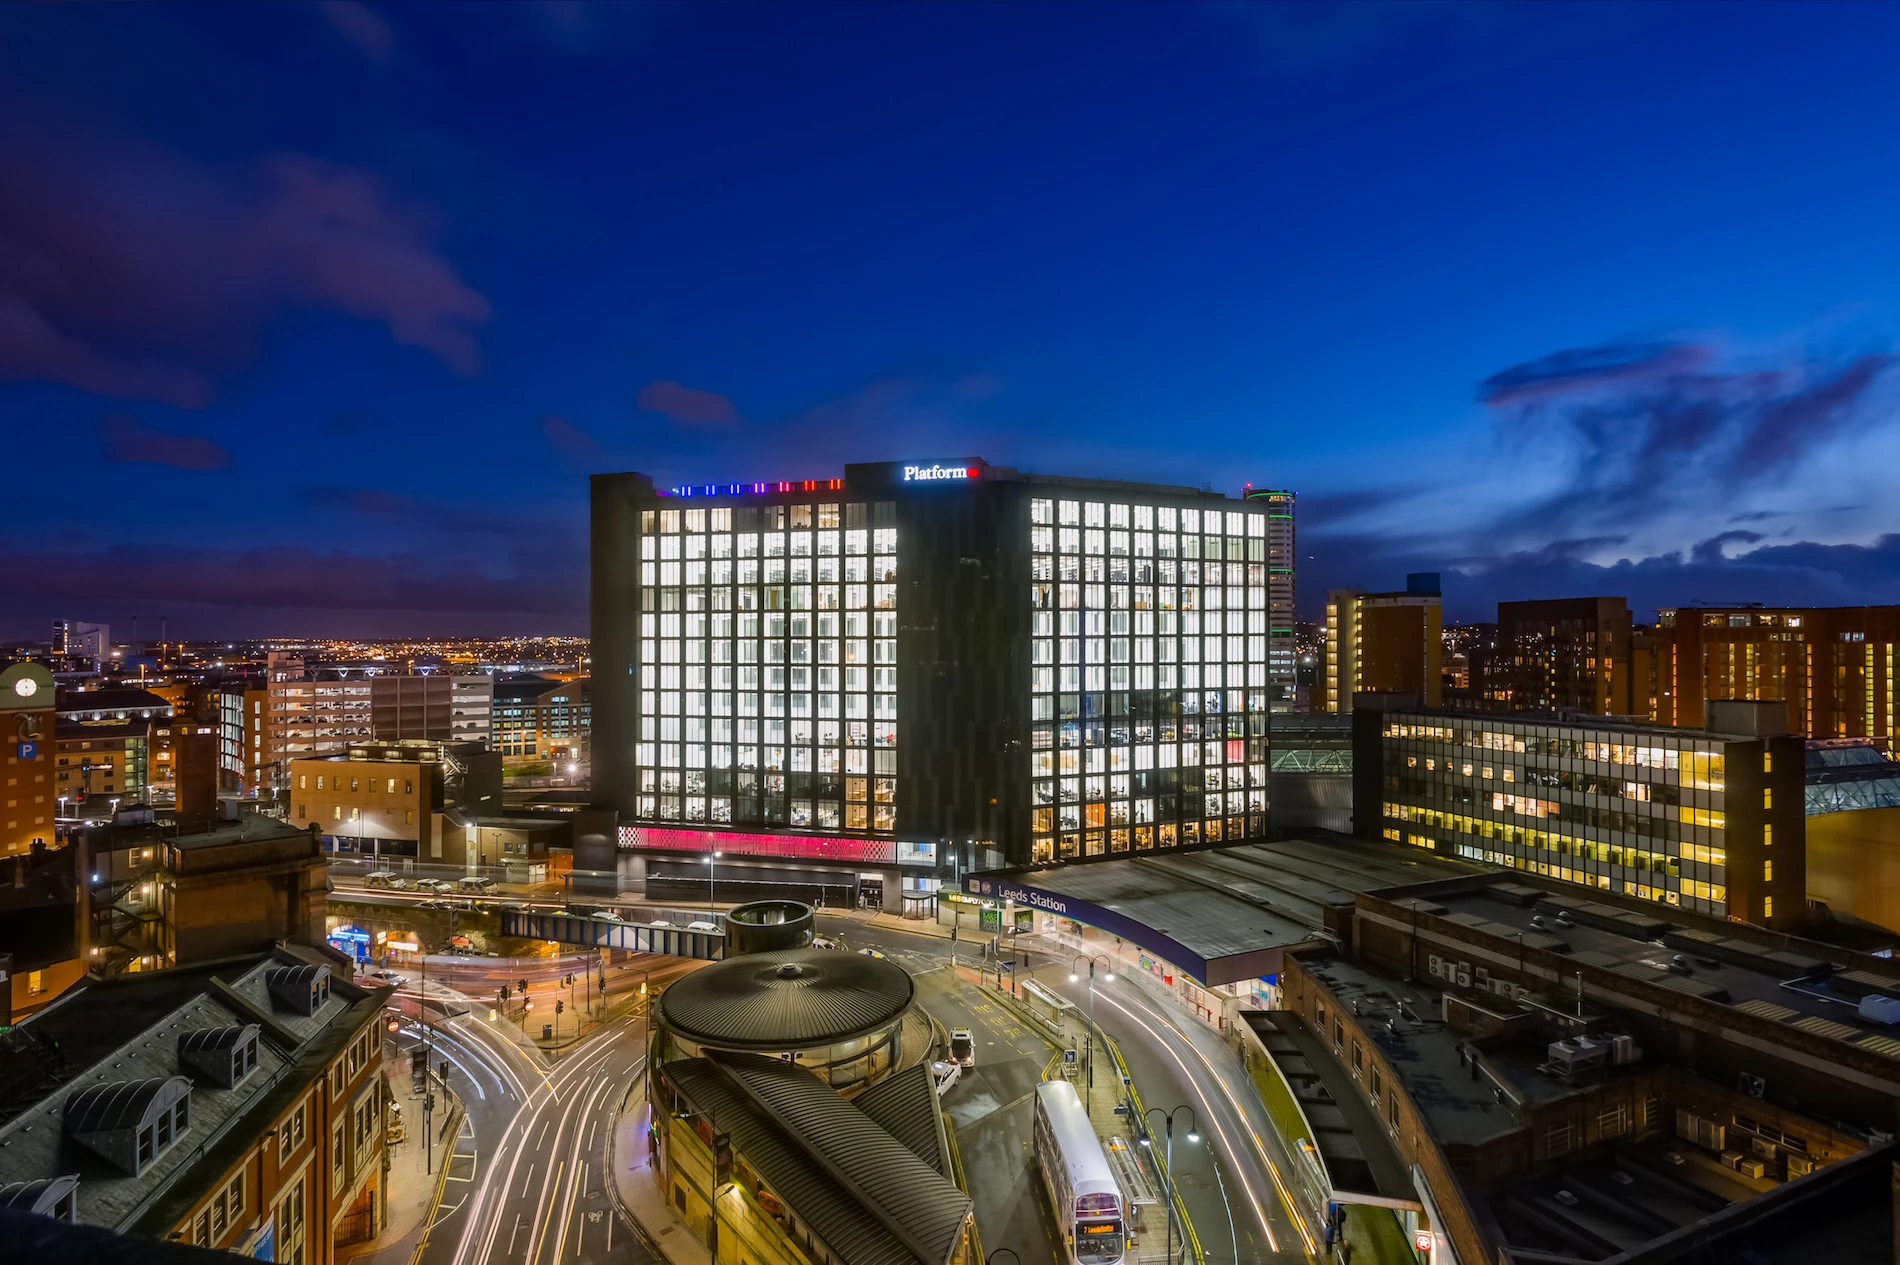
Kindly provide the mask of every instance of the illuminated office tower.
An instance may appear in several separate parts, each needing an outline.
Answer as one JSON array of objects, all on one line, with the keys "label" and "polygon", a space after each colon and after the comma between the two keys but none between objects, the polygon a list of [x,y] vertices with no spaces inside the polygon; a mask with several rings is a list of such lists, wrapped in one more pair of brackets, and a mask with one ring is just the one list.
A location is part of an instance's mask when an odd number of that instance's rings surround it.
[{"label": "illuminated office tower", "polygon": [[716,851],[858,864],[929,865],[954,855],[962,867],[1062,861],[1265,836],[1269,693],[1269,504],[1190,488],[1025,474],[976,460],[848,465],[842,478],[656,488],[644,474],[597,475],[593,481],[594,788],[620,811],[622,846],[650,853]]}]

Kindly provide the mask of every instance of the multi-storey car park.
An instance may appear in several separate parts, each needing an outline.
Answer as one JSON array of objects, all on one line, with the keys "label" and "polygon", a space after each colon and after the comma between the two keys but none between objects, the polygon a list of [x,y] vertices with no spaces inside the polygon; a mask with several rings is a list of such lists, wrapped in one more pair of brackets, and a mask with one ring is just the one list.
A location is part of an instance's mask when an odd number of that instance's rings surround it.
[{"label": "multi-storey car park", "polygon": [[757,856],[935,867],[952,854],[966,867],[1065,861],[1265,837],[1270,679],[1269,502],[1185,487],[1034,475],[973,460],[848,465],[840,479],[657,488],[645,474],[597,475],[593,482],[593,642],[598,686],[595,785],[621,813],[623,845],[659,852],[723,850]]}]

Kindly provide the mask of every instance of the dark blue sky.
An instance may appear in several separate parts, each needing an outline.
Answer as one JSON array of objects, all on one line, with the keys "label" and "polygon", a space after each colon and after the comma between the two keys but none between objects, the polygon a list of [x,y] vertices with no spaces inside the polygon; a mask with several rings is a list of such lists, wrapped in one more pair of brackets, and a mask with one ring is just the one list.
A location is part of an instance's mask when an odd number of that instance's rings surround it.
[{"label": "dark blue sky", "polygon": [[1487,619],[1498,597],[1624,592],[1640,610],[1686,600],[1900,601],[1893,351],[1900,329],[1900,10],[1877,6],[1671,5],[612,6],[331,4],[254,6],[10,6],[0,10],[0,398],[13,492],[0,540],[0,636],[40,635],[53,614],[204,634],[585,630],[585,473],[637,467],[665,479],[817,477],[852,459],[961,455],[1062,473],[1295,486],[1304,497],[1302,605],[1315,610],[1327,585],[1401,586],[1406,569],[1442,569],[1452,615]]}]

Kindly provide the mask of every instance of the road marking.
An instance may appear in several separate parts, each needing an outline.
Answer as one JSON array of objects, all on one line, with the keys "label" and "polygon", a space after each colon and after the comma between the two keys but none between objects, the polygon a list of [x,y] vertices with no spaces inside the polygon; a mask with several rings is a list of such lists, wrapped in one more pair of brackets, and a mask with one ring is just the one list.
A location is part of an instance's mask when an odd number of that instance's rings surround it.
[{"label": "road marking", "polygon": [[540,1136],[535,1143],[535,1149],[540,1150],[545,1142],[548,1130],[552,1123],[551,1119],[544,1125]]},{"label": "road marking", "polygon": [[511,1233],[508,1250],[508,1254],[512,1255],[516,1238],[518,1234],[523,1214],[517,1213]]},{"label": "road marking", "polygon": [[586,1144],[586,1149],[591,1152],[593,1145],[595,1133],[599,1122],[597,1118],[590,1123]]},{"label": "road marking", "polygon": [[[536,1253],[537,1244],[545,1241],[549,1220],[555,1214],[555,1202],[547,1199],[548,1183],[544,1183],[542,1199],[547,1205],[547,1210],[536,1226],[528,1251],[528,1259],[532,1261]],[[553,1176],[553,1185],[558,1189],[561,1173],[566,1168],[563,1160],[557,1167]]]},{"label": "road marking", "polygon": [[[1180,1068],[1186,1082],[1200,1100],[1215,1134],[1220,1138],[1230,1157],[1230,1164],[1237,1152],[1205,1091],[1176,1051],[1173,1045],[1134,1013],[1111,997],[1104,997],[1106,1001],[1147,1032],[1156,1043]],[[1156,1012],[1149,1011],[1157,1020],[1170,1029],[1197,1054],[1229,1100],[1241,1123],[1253,1137],[1255,1148],[1284,1200],[1288,1196],[1277,1171],[1245,1113],[1227,1088],[1219,1073],[1185,1034],[1176,1029]],[[1273,1250],[1279,1251],[1277,1239],[1266,1215],[1267,1201],[1263,1201],[1253,1187],[1246,1172],[1237,1164],[1233,1165]],[[1296,1224],[1305,1239],[1304,1229]]]},{"label": "road marking", "polygon": [[536,1167],[536,1162],[531,1164],[521,1192],[520,1197],[525,1198],[527,1194],[527,1190],[528,1186],[531,1182],[533,1173]]}]

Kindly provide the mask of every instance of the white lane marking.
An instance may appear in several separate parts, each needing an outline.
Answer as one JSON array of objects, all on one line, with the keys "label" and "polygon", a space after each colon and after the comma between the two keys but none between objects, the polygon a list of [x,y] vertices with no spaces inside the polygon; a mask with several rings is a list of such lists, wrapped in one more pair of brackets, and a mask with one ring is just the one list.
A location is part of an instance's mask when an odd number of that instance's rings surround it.
[{"label": "white lane marking", "polygon": [[[1155,1042],[1180,1068],[1183,1078],[1199,1099],[1211,1125],[1228,1153],[1230,1165],[1236,1168],[1237,1175],[1247,1189],[1250,1201],[1273,1250],[1279,1251],[1277,1239],[1266,1217],[1264,1203],[1248,1179],[1248,1175],[1237,1162],[1237,1152],[1205,1092],[1185,1062],[1176,1051],[1173,1043],[1166,1040],[1143,1020],[1111,997],[1104,997],[1105,1000],[1146,1031]],[[1214,1071],[1209,1063],[1209,1071]],[[1239,1113],[1244,1121],[1244,1113]]]}]

